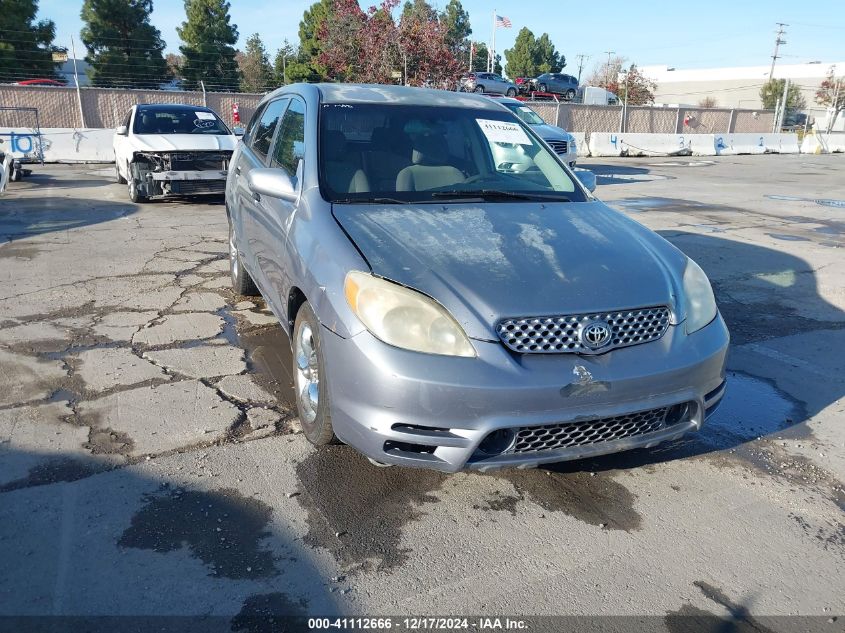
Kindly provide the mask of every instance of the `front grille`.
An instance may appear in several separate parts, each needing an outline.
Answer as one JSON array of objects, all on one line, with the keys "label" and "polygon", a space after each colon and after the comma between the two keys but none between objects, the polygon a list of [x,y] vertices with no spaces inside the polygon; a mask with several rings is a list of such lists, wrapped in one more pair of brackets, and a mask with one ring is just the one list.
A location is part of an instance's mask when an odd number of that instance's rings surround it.
[{"label": "front grille", "polygon": [[170,154],[171,162],[170,169],[174,171],[226,170],[231,156],[231,152],[225,151],[220,152],[214,151],[212,152],[182,152]]},{"label": "front grille", "polygon": [[[671,313],[667,307],[661,306],[625,311],[618,311],[603,313],[540,317],[511,318],[500,321],[496,329],[501,340],[512,351],[520,353],[602,353],[612,349],[629,346],[656,340],[664,335],[668,327]],[[581,325],[603,320],[610,328],[612,334],[609,343],[596,350],[583,346],[581,339]]]},{"label": "front grille", "polygon": [[568,150],[568,141],[546,141],[556,154],[566,154]]},{"label": "front grille", "polygon": [[180,180],[170,181],[171,193],[187,195],[196,194],[216,194],[225,192],[225,180],[221,179],[219,180]]},{"label": "front grille", "polygon": [[606,442],[654,432],[687,420],[689,408],[687,404],[664,407],[617,416],[577,422],[555,424],[533,427],[521,427],[517,429],[515,442],[507,453],[522,453],[549,450]]}]

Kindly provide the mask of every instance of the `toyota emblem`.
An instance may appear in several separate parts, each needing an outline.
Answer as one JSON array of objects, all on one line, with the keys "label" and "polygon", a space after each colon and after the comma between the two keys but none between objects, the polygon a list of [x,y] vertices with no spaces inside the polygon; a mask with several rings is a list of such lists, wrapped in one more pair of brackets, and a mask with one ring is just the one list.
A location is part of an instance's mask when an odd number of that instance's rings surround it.
[{"label": "toyota emblem", "polygon": [[612,333],[610,326],[605,321],[593,321],[584,324],[580,331],[580,341],[583,346],[591,350],[597,350],[603,347],[611,341]]}]

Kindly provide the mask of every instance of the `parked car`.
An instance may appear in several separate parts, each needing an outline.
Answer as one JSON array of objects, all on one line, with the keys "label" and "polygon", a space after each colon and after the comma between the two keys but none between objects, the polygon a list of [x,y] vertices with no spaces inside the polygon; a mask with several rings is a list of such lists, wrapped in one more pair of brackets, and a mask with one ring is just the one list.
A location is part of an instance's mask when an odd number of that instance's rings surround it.
[{"label": "parked car", "polygon": [[155,198],[180,195],[223,194],[230,160],[238,140],[217,114],[207,107],[188,105],[158,104],[143,104],[131,107],[122,125],[116,129],[113,142],[115,161],[116,179],[119,184],[127,184],[130,200],[140,202]]},{"label": "parked car", "polygon": [[533,79],[531,83],[535,90],[542,93],[550,93],[562,95],[566,100],[573,100],[576,96],[578,88],[578,79],[568,74],[558,73],[544,73]]},{"label": "parked car", "polygon": [[[596,200],[528,125],[489,98],[400,86],[297,84],[280,88],[262,99],[234,156],[226,187],[231,279],[237,294],[261,293],[291,339],[296,406],[305,436],[318,447],[340,439],[378,463],[425,467],[446,471],[530,466],[657,444],[700,428],[724,394],[728,333],[705,273],[683,253],[649,229]],[[503,150],[514,156],[510,165],[496,159]]]},{"label": "parked car", "polygon": [[515,84],[495,73],[479,72],[472,73],[462,78],[460,86],[462,92],[467,92],[502,94],[513,97],[517,95],[518,89]]},{"label": "parked car", "polygon": [[558,156],[573,169],[577,163],[577,149],[575,137],[561,128],[547,124],[542,117],[529,107],[525,102],[509,98],[494,98],[494,100],[507,108],[528,125],[549,145]]},{"label": "parked car", "polygon": [[17,82],[13,85],[28,86],[43,86],[64,87],[66,84],[60,81],[44,78],[35,78],[37,79],[32,79],[20,81]]}]

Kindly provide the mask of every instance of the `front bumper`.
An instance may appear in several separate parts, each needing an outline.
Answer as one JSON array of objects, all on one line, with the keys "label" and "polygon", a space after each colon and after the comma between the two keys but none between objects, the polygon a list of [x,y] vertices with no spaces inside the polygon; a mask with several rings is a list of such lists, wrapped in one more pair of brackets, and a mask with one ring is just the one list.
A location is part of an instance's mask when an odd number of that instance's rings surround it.
[{"label": "front bumper", "polygon": [[[512,354],[501,343],[473,341],[479,356],[472,359],[420,354],[387,346],[365,331],[345,340],[324,329],[323,337],[335,435],[376,461],[453,472],[464,469],[486,470],[505,467],[529,467],[653,445],[699,429],[724,394],[724,371],[729,335],[720,315],[711,324],[688,337],[682,326],[672,326],[660,340],[589,357],[569,354],[529,355]],[[677,405],[686,405],[683,418],[666,427],[638,435],[561,448],[523,452],[482,453],[479,447],[493,431],[584,422]]]},{"label": "front bumper", "polygon": [[172,195],[218,195],[224,193],[227,176],[227,170],[192,170],[176,171],[170,170],[159,172],[153,172],[149,174],[152,196],[161,195],[165,196]]}]

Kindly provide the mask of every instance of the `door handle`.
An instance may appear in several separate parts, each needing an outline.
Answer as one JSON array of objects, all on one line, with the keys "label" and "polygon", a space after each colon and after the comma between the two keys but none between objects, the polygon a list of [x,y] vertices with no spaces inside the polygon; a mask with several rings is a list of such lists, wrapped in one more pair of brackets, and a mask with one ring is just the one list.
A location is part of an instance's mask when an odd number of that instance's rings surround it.
[{"label": "door handle", "polygon": [[260,194],[256,192],[252,192],[252,197],[254,201],[258,202],[262,199],[261,198]]},{"label": "door handle", "polygon": [[236,175],[240,175],[241,171],[241,169],[240,165],[236,165],[235,169],[235,173]]}]

